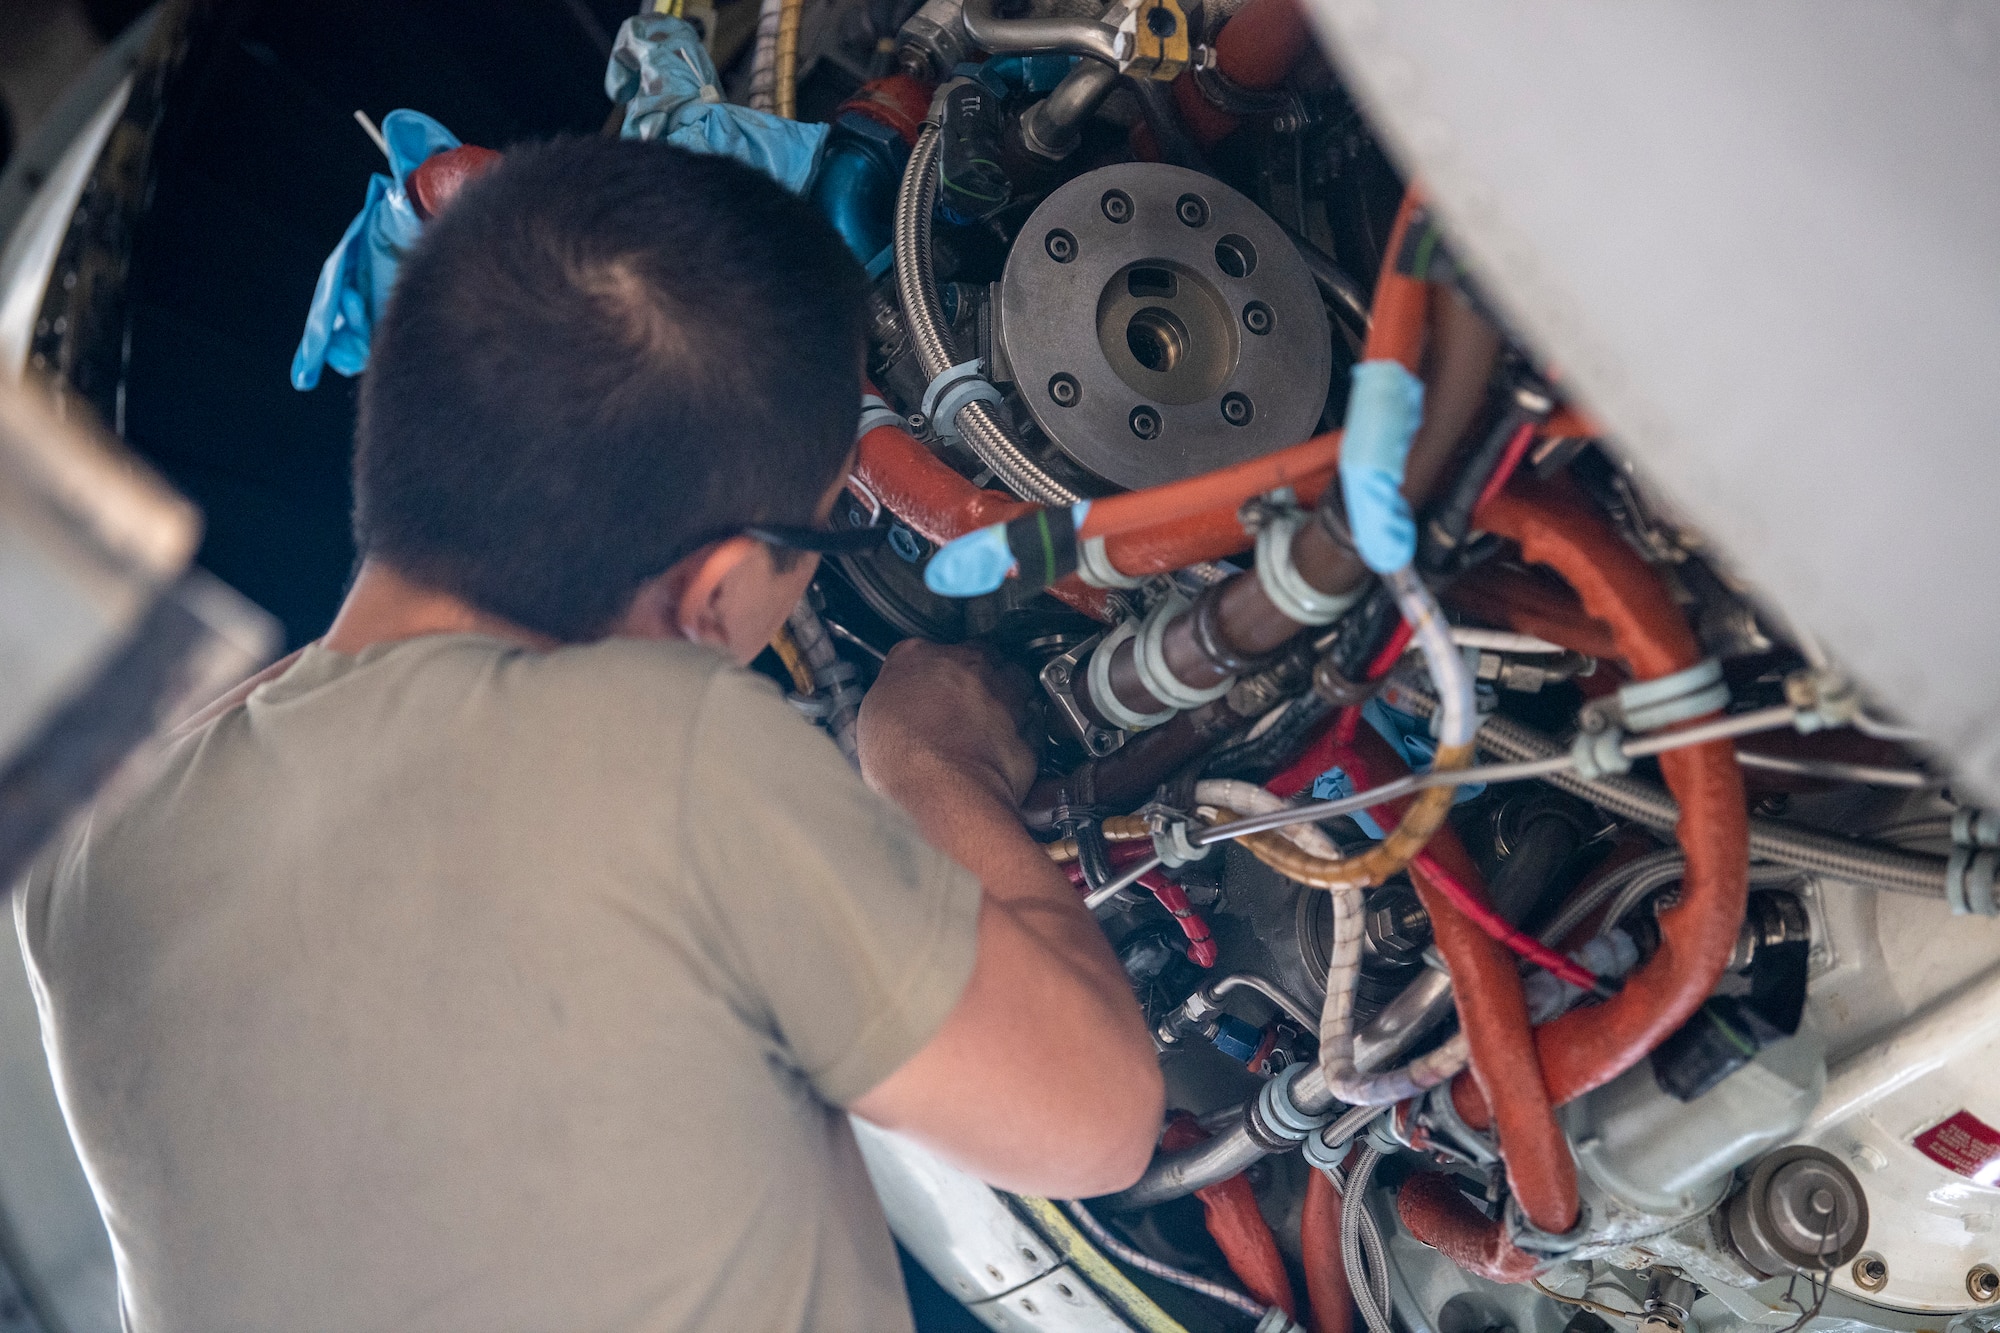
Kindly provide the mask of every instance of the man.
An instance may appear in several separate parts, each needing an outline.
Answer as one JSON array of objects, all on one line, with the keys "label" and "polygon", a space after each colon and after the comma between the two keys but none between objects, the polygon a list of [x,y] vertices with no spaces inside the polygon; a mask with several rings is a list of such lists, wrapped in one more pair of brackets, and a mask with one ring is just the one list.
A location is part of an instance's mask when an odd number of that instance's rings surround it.
[{"label": "man", "polygon": [[860,719],[861,778],[758,677],[744,670],[804,591],[850,456],[862,358],[861,275],[814,210],[748,169],[660,146],[584,139],[517,150],[434,221],[404,270],[362,383],[355,477],[360,573],[326,638],[183,729],[159,780],[36,872],[18,905],[62,1102],[114,1239],[128,1326],[137,1331],[254,1329],[891,1329],[909,1326],[891,1244],[842,1111],[915,1137],[1001,1187],[1084,1197],[1125,1186],[1144,1168],[1160,1120],[1161,1087],[1149,1036],[1103,936],[1014,816],[1033,766],[996,678],[976,653],[909,644],[885,664]]}]

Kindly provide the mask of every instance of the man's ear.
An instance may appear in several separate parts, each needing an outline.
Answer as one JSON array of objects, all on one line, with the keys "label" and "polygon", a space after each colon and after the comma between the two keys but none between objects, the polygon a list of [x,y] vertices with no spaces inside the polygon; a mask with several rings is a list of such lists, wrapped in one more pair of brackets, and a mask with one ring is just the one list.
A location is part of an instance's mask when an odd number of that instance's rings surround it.
[{"label": "man's ear", "polygon": [[653,639],[682,639],[727,649],[730,643],[722,606],[724,582],[755,552],[755,543],[744,537],[734,537],[696,552],[640,586],[614,632],[622,636]]}]

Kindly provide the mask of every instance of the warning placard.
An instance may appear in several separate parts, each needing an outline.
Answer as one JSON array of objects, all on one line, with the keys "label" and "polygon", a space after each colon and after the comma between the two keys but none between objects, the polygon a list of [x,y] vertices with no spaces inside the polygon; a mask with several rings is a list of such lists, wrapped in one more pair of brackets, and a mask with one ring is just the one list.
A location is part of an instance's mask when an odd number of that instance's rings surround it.
[{"label": "warning placard", "polygon": [[2000,1131],[1962,1109],[1916,1136],[1912,1142],[1922,1153],[1950,1170],[1984,1185],[2000,1184]]}]

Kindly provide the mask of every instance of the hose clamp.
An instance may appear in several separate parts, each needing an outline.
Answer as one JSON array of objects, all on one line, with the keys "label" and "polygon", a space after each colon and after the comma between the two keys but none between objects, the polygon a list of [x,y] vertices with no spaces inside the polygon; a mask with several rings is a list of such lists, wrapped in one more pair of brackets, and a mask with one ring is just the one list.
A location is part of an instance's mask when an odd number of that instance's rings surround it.
[{"label": "hose clamp", "polygon": [[861,400],[862,406],[856,434],[857,442],[875,429],[889,427],[901,430],[906,429],[908,424],[903,416],[889,407],[884,399],[874,393],[864,393]]},{"label": "hose clamp", "polygon": [[1178,868],[1203,859],[1214,850],[1213,845],[1196,846],[1188,839],[1189,823],[1186,819],[1159,818],[1152,828],[1153,849],[1164,866]]},{"label": "hose clamp", "polygon": [[1258,531],[1255,552],[1255,571],[1259,586],[1280,612],[1302,626],[1330,625],[1358,601],[1366,589],[1360,587],[1345,593],[1327,594],[1312,586],[1298,570],[1291,554],[1295,536],[1313,516],[1290,503],[1290,491],[1284,491],[1285,506],[1264,521]]},{"label": "hose clamp", "polygon": [[922,395],[920,411],[929,422],[933,433],[941,438],[957,438],[960,434],[956,422],[959,412],[973,402],[988,402],[998,411],[1004,401],[1001,391],[983,376],[983,360],[975,358],[946,368],[931,381]]},{"label": "hose clamp", "polygon": [[1996,868],[2000,868],[2000,852],[1976,849],[1962,845],[1954,848],[1947,863],[1946,896],[1952,914],[1991,916],[2000,915],[2000,904],[1996,904],[1994,886]]},{"label": "hose clamp", "polygon": [[1140,731],[1167,721],[1175,714],[1171,708],[1155,713],[1140,713],[1125,706],[1117,697],[1110,683],[1110,668],[1115,651],[1127,640],[1136,637],[1139,627],[1137,621],[1127,620],[1105,634],[1091,655],[1086,671],[1086,684],[1089,701],[1101,717],[1113,725],[1129,731]]},{"label": "hose clamp", "polygon": [[1352,1139],[1346,1140],[1338,1144],[1328,1144],[1322,1132],[1315,1132],[1308,1135],[1300,1145],[1301,1156],[1310,1168],[1322,1171],[1340,1171],[1352,1146]]},{"label": "hose clamp", "polygon": [[1522,1212],[1517,1197],[1509,1196],[1503,1214],[1506,1239],[1517,1248],[1535,1256],[1553,1260],[1571,1253],[1590,1238],[1590,1209],[1587,1201],[1579,1201],[1578,1218],[1570,1230],[1559,1234],[1545,1231],[1535,1226]]},{"label": "hose clamp", "polygon": [[1615,726],[1607,726],[1598,730],[1584,730],[1577,735],[1571,747],[1571,759],[1577,775],[1587,782],[1594,782],[1606,777],[1628,773],[1633,763],[1623,750],[1624,733]]},{"label": "hose clamp", "polygon": [[1296,1143],[1304,1143],[1317,1136],[1316,1132],[1334,1118],[1331,1114],[1312,1115],[1299,1108],[1292,1095],[1292,1087],[1309,1066],[1301,1061],[1288,1066],[1265,1084],[1259,1093],[1256,1104],[1258,1117],[1265,1131],[1273,1137],[1284,1138]]},{"label": "hose clamp", "polygon": [[1189,608],[1190,602],[1177,592],[1162,599],[1151,611],[1138,632],[1135,661],[1141,684],[1155,697],[1175,711],[1197,707],[1224,696],[1235,682],[1233,675],[1210,687],[1198,688],[1186,685],[1175,676],[1165,658],[1163,638],[1170,623]]},{"label": "hose clamp", "polygon": [[1450,1148],[1479,1168],[1489,1168],[1500,1161],[1496,1140],[1492,1136],[1473,1129],[1458,1112],[1451,1096],[1452,1080],[1447,1080],[1431,1089],[1425,1097],[1422,1110],[1422,1118],[1434,1144],[1441,1137],[1446,1140]]},{"label": "hose clamp", "polygon": [[1143,586],[1147,579],[1122,573],[1109,560],[1105,537],[1095,537],[1079,541],[1077,552],[1077,574],[1086,585],[1104,589],[1133,589]]},{"label": "hose clamp", "polygon": [[1627,727],[1635,731],[1651,731],[1720,710],[1730,703],[1730,693],[1719,660],[1709,656],[1692,667],[1653,680],[1625,685],[1618,690],[1617,699]]},{"label": "hose clamp", "polygon": [[1989,848],[2000,847],[2000,811],[1964,807],[1953,814],[1951,829],[1953,842],[1959,846]]}]

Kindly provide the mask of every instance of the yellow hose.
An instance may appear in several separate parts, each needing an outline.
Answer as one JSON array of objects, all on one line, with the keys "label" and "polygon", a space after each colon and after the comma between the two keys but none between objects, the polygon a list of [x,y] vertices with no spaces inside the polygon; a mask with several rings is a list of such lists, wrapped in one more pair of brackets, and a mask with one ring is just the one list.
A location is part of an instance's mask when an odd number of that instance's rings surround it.
[{"label": "yellow hose", "polygon": [[770,644],[791,676],[798,694],[809,696],[815,692],[813,677],[787,627],[780,627]]},{"label": "yellow hose", "polygon": [[798,60],[798,43],[804,0],[783,0],[780,13],[775,62],[775,110],[777,115],[789,119],[796,119],[796,80]]},{"label": "yellow hose", "polygon": [[[1102,822],[1101,832],[1107,842],[1120,842],[1150,839],[1151,831],[1146,819],[1139,815],[1111,816]],[[1064,863],[1075,860],[1078,854],[1075,838],[1063,838],[1043,845],[1052,862]]]}]

